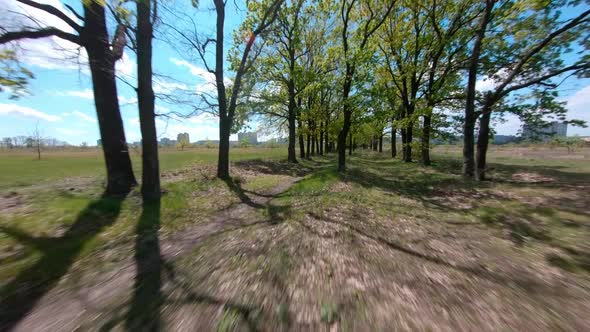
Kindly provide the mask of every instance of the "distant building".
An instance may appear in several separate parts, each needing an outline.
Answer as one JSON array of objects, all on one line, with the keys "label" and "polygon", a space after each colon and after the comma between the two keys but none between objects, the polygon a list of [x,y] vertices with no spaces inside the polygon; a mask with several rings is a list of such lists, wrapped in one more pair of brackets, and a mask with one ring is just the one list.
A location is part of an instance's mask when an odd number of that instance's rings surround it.
[{"label": "distant building", "polygon": [[494,135],[493,144],[499,145],[511,143],[516,142],[518,141],[518,137],[517,137],[513,135]]},{"label": "distant building", "polygon": [[190,143],[189,133],[179,133],[177,136],[177,141],[179,142],[183,142]]},{"label": "distant building", "polygon": [[255,132],[245,132],[243,133],[238,133],[238,142],[242,143],[246,143],[251,145],[255,145],[258,144],[257,137],[257,133]]},{"label": "distant building", "polygon": [[165,138],[160,139],[159,144],[160,146],[165,147],[175,146],[177,142],[176,140],[172,140],[168,138],[164,137]]},{"label": "distant building", "polygon": [[522,130],[522,135],[523,139],[528,140],[540,140],[545,141],[549,140],[553,137],[563,137],[567,136],[567,123],[555,121],[543,126],[532,126],[525,123]]}]

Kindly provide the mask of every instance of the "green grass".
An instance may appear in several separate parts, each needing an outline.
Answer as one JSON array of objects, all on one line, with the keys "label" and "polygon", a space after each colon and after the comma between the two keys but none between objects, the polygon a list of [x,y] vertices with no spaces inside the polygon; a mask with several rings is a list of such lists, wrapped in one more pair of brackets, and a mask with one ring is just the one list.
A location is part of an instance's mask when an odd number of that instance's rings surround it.
[{"label": "green grass", "polygon": [[[90,176],[103,177],[105,172],[102,151],[94,149],[89,151],[74,151],[70,152],[58,151],[50,151],[43,153],[41,160],[35,160],[36,156],[32,153],[24,152],[0,152],[0,190],[11,189],[50,182],[70,177]],[[217,149],[190,149],[183,151],[165,149],[160,151],[160,163],[162,172],[181,168],[194,163],[215,164],[217,159]],[[280,159],[286,157],[286,151],[282,149],[247,148],[236,148],[230,150],[230,157],[232,161],[263,158],[268,159]],[[140,179],[141,171],[141,161],[140,156],[136,151],[131,151],[132,161],[136,177]]]},{"label": "green grass", "polygon": [[[585,160],[533,159],[491,155],[490,160],[490,175],[493,181],[479,183],[461,178],[460,171],[461,162],[457,155],[435,153],[433,167],[423,167],[415,163],[406,163],[373,153],[356,153],[349,161],[346,174],[336,173],[334,156],[301,162],[300,167],[311,172],[260,210],[272,223],[250,228],[205,239],[194,254],[182,257],[182,266],[198,268],[192,276],[211,277],[208,269],[214,267],[221,275],[244,268],[280,289],[292,286],[303,260],[314,255],[314,241],[331,241],[353,257],[362,252],[362,240],[371,239],[383,245],[416,257],[416,262],[439,259],[436,252],[431,253],[415,245],[436,238],[451,244],[466,237],[474,243],[482,243],[492,248],[489,264],[519,259],[552,266],[582,276],[590,275],[590,262],[586,244],[590,241],[590,216],[584,203],[587,199],[576,187],[590,182],[590,164]],[[138,187],[123,199],[101,198],[100,175],[91,184],[71,189],[53,185],[66,177],[91,176],[103,171],[98,155],[86,152],[81,154],[49,154],[40,163],[16,154],[0,160],[0,170],[11,171],[21,178],[21,183],[7,176],[0,177],[0,189],[17,192],[24,202],[22,212],[0,215],[0,296],[7,299],[4,303],[18,303],[18,289],[26,285],[33,285],[31,292],[43,293],[61,280],[91,271],[107,271],[126,257],[133,256],[135,239],[144,231],[146,240],[178,233],[240,202],[243,197],[225,182],[196,171],[185,173],[165,183],[166,192],[155,214],[142,204]],[[292,171],[285,163],[267,162],[283,158],[284,149],[233,149],[232,160],[264,159],[239,165],[247,171],[234,178],[241,191],[262,194],[280,184]],[[320,321],[326,324],[341,322],[347,324],[357,308],[322,289],[313,296]],[[165,151],[161,153],[162,168],[166,171],[184,168],[195,163],[213,165],[216,160],[216,150]],[[251,319],[249,315],[227,305],[216,326],[219,331],[235,330]],[[284,298],[278,298],[267,306],[282,324],[295,324],[289,316],[293,308]],[[523,173],[552,178],[552,182],[530,183],[514,181],[512,176]],[[377,256],[362,257],[364,266],[385,266],[396,263]],[[49,172],[59,165],[74,165],[71,171]],[[20,187],[45,181],[46,186],[32,190]],[[35,165],[37,172],[31,171],[27,164]],[[244,247],[223,246],[224,242]],[[361,293],[359,303],[367,299]],[[140,164],[134,155],[134,165]]]}]

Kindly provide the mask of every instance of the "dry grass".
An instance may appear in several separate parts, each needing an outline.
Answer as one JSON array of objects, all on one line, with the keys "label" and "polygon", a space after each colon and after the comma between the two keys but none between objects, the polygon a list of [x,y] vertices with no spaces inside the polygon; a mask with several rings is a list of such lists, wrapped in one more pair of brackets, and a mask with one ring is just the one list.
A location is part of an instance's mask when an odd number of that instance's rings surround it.
[{"label": "dry grass", "polygon": [[[375,154],[354,156],[346,176],[334,173],[332,159],[319,158],[296,167],[281,162],[253,161],[235,163],[235,180],[225,183],[213,179],[208,168],[192,167],[165,175],[170,190],[158,211],[145,206],[138,222],[149,227],[133,231],[142,206],[125,202],[116,225],[104,230],[109,234],[120,234],[116,242],[100,233],[103,243],[80,257],[19,321],[19,330],[110,330],[158,328],[179,331],[210,330],[484,330],[590,330],[590,240],[590,165],[575,160],[537,161],[492,157],[491,182],[479,183],[463,180],[457,172],[458,160],[438,157],[433,167],[426,168],[389,160]],[[27,244],[12,249],[17,256]],[[32,197],[24,197],[24,204],[31,204]]]}]

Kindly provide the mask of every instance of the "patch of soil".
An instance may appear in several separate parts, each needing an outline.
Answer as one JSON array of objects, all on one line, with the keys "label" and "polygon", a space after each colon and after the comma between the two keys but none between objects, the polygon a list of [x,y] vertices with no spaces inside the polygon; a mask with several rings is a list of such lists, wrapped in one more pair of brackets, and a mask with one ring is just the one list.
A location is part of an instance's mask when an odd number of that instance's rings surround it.
[{"label": "patch of soil", "polygon": [[543,183],[554,182],[555,180],[554,178],[536,173],[526,172],[518,172],[520,173],[516,173],[511,176],[512,181],[523,183]]},{"label": "patch of soil", "polygon": [[5,214],[13,213],[20,210],[24,205],[25,200],[23,198],[20,194],[14,191],[11,191],[0,196],[0,211]]}]

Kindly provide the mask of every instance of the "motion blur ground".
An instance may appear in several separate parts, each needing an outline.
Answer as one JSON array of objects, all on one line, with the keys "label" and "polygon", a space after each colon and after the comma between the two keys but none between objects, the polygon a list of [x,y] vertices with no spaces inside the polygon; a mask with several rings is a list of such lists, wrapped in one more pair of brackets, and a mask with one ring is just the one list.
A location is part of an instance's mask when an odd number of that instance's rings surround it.
[{"label": "motion blur ground", "polygon": [[[187,151],[173,167],[164,167],[163,183],[166,193],[159,204],[142,204],[138,190],[118,200],[101,201],[100,177],[61,177],[49,182],[18,186],[2,181],[0,232],[0,314],[1,328],[22,331],[112,330],[228,331],[273,330],[563,330],[580,331],[590,329],[590,196],[590,165],[585,148],[568,154],[560,150],[502,148],[491,151],[489,181],[478,183],[458,175],[460,161],[453,148],[434,149],[432,168],[385,158],[389,153],[355,152],[345,175],[336,173],[334,156],[316,158],[293,166],[275,157],[274,150],[250,150],[251,157],[233,161],[231,181],[215,179],[215,166],[199,151]],[[0,168],[15,162],[3,158]]]}]

